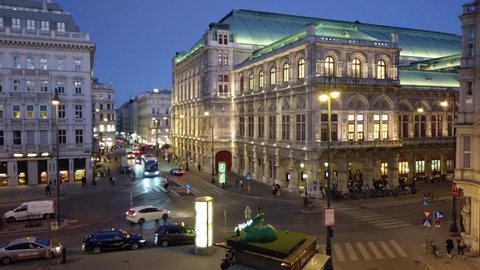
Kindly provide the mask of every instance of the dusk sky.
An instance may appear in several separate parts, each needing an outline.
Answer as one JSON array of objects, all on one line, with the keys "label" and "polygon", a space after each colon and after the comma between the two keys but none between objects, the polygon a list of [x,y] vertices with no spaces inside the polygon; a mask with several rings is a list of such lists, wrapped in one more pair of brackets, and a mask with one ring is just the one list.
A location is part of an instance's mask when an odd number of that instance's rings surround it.
[{"label": "dusk sky", "polygon": [[59,3],[63,9],[71,13],[81,32],[89,33],[92,42],[96,44],[94,74],[101,82],[106,84],[113,82],[118,107],[138,94],[155,88],[171,89],[171,61],[176,51],[187,51],[197,41],[208,28],[209,23],[218,21],[233,9],[246,9],[311,17],[375,24],[461,34],[461,23],[459,17],[462,12],[462,5],[472,1],[462,0],[337,0],[331,1],[319,0],[166,0],[53,0],[54,3]]}]

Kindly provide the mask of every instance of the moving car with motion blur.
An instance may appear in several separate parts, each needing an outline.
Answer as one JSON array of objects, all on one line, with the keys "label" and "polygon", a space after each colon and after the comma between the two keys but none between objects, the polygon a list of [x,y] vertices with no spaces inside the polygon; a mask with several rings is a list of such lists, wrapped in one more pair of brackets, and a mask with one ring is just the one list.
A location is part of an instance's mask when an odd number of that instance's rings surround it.
[{"label": "moving car with motion blur", "polygon": [[131,222],[134,223],[142,224],[146,221],[153,221],[151,220],[159,221],[160,219],[165,220],[167,220],[170,214],[170,210],[154,207],[150,205],[142,205],[144,206],[139,206],[131,208],[126,212],[126,219]]},{"label": "moving car with motion blur", "polygon": [[170,171],[170,175],[175,176],[183,176],[184,172],[181,168],[172,168]]},{"label": "moving car with motion blur", "polygon": [[0,247],[0,261],[2,265],[6,265],[12,262],[39,259],[45,259],[60,256],[62,247],[60,243],[53,245],[50,240],[36,238],[38,237],[25,237],[16,239],[11,241],[7,244]]},{"label": "moving car with motion blur", "polygon": [[98,254],[105,251],[120,250],[127,249],[136,250],[144,246],[146,240],[142,235],[128,232],[120,229],[115,229],[114,228],[110,229],[102,230],[86,236],[83,241],[82,247],[82,251],[88,251],[94,254]]}]

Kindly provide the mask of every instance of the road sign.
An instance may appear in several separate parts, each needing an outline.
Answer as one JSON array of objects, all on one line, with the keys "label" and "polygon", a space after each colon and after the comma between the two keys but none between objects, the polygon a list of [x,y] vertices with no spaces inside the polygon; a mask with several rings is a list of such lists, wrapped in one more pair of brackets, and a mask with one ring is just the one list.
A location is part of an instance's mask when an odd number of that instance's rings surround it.
[{"label": "road sign", "polygon": [[443,220],[444,219],[444,215],[443,211],[436,211],[435,214],[435,218],[439,220]]},{"label": "road sign", "polygon": [[335,224],[335,209],[333,208],[325,208],[324,211],[324,226],[334,226]]},{"label": "road sign", "polygon": [[422,199],[422,203],[424,206],[428,206],[428,198],[427,197],[423,197]]},{"label": "road sign", "polygon": [[427,227],[431,227],[432,221],[430,218],[425,218],[427,219],[423,219],[423,226]]},{"label": "road sign", "polygon": [[424,212],[425,217],[427,217],[428,218],[431,212],[427,211]]}]

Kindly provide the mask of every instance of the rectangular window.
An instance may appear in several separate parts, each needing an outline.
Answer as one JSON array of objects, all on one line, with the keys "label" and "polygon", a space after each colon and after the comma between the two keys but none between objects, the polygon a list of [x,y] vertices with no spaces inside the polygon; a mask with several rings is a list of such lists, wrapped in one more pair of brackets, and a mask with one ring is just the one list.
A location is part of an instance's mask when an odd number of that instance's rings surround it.
[{"label": "rectangular window", "polygon": [[300,114],[296,115],[296,140],[299,141],[305,141],[306,139],[306,115],[304,114]]},{"label": "rectangular window", "polygon": [[40,130],[39,135],[39,144],[42,145],[48,145],[49,143],[48,138],[49,130]]},{"label": "rectangular window", "polygon": [[276,116],[274,115],[270,115],[269,118],[269,139],[276,139]]},{"label": "rectangular window", "polygon": [[63,81],[58,81],[57,83],[57,87],[56,91],[57,90],[59,94],[64,94],[65,92],[65,82]]},{"label": "rectangular window", "polygon": [[81,60],[74,60],[74,63],[75,71],[81,71]]},{"label": "rectangular window", "polygon": [[40,84],[40,91],[43,92],[47,92],[48,90],[48,81],[41,81]]},{"label": "rectangular window", "polygon": [[33,145],[37,144],[35,142],[35,131],[33,130],[27,130],[26,133],[26,144],[29,145]]},{"label": "rectangular window", "polygon": [[248,116],[248,137],[254,137],[254,117],[252,116]]},{"label": "rectangular window", "polygon": [[265,135],[264,118],[264,116],[259,116],[258,119],[258,137],[263,139]]},{"label": "rectangular window", "polygon": [[75,94],[82,94],[82,82],[78,81],[76,81],[75,83],[74,81],[75,90]]},{"label": "rectangular window", "polygon": [[383,140],[387,140],[389,138],[388,133],[389,135],[389,124],[387,123],[382,123],[382,138]]},{"label": "rectangular window", "polygon": [[35,21],[30,19],[27,19],[26,21],[27,23],[26,28],[29,29],[35,29]]},{"label": "rectangular window", "polygon": [[245,135],[245,117],[241,116],[239,119],[239,136],[244,137]]},{"label": "rectangular window", "polygon": [[349,141],[353,141],[354,140],[355,130],[355,124],[353,123],[349,123],[348,126],[348,139]]},{"label": "rectangular window", "polygon": [[0,130],[0,145],[3,145],[1,146],[5,145],[4,132],[3,130]]},{"label": "rectangular window", "polygon": [[46,105],[40,105],[39,108],[39,115],[41,119],[46,119],[48,118],[47,107]]},{"label": "rectangular window", "polygon": [[399,174],[408,174],[408,161],[402,161],[398,163]]},{"label": "rectangular window", "polygon": [[375,140],[379,140],[380,138],[380,124],[376,123],[375,122],[373,126],[374,128],[373,135],[373,139]]},{"label": "rectangular window", "polygon": [[57,31],[61,32],[65,32],[65,23],[61,22],[57,22]]},{"label": "rectangular window", "polygon": [[41,21],[41,30],[48,30],[46,31],[50,30],[49,21]]},{"label": "rectangular window", "polygon": [[21,28],[21,20],[18,18],[12,18],[12,28]]},{"label": "rectangular window", "polygon": [[33,69],[35,68],[34,63],[34,58],[32,57],[28,57],[26,58],[27,62],[27,69]]},{"label": "rectangular window", "polygon": [[16,145],[21,145],[22,143],[22,131],[18,130],[14,130],[13,133],[13,144]]},{"label": "rectangular window", "polygon": [[21,67],[21,60],[20,56],[13,56],[13,68],[18,69],[22,68]]},{"label": "rectangular window", "polygon": [[282,140],[290,140],[290,119],[289,115],[282,115],[282,122],[281,126],[282,132]]},{"label": "rectangular window", "polygon": [[58,143],[61,144],[65,144],[67,143],[66,136],[66,130],[60,129],[58,131]]},{"label": "rectangular window", "polygon": [[4,117],[4,108],[1,104],[0,106],[0,119],[3,119]]},{"label": "rectangular window", "polygon": [[65,60],[63,59],[57,59],[57,70],[65,70]]},{"label": "rectangular window", "polygon": [[218,65],[221,66],[223,65],[223,54],[219,53],[221,54],[218,54]]},{"label": "rectangular window", "polygon": [[27,80],[26,83],[27,91],[31,92],[35,91],[34,86],[34,82],[29,80]]},{"label": "rectangular window", "polygon": [[58,118],[61,119],[65,119],[66,117],[66,106],[61,104],[59,104],[58,107]]},{"label": "rectangular window", "polygon": [[228,45],[228,35],[226,34],[219,34],[218,37],[218,44]]},{"label": "rectangular window", "polygon": [[15,119],[19,119],[21,118],[21,114],[20,105],[13,105],[12,108],[12,117]]},{"label": "rectangular window", "polygon": [[[322,120],[321,129],[321,141],[328,141],[328,114],[321,114],[321,122]],[[333,141],[337,141],[338,139],[338,132],[337,134],[338,126],[338,115],[336,114],[331,114],[331,140]]]},{"label": "rectangular window", "polygon": [[75,118],[78,119],[82,119],[83,117],[83,106],[81,105],[75,105]]},{"label": "rectangular window", "polygon": [[364,124],[360,123],[358,124],[357,125],[357,140],[359,141],[363,141],[364,139]]},{"label": "rectangular window", "polygon": [[471,148],[471,141],[470,136],[464,136],[463,144],[463,168],[471,168],[470,160]]},{"label": "rectangular window", "polygon": [[384,162],[381,162],[380,166],[381,165],[380,171],[381,169],[381,175],[384,176],[388,176],[388,163]]},{"label": "rectangular window", "polygon": [[76,130],[75,131],[75,143],[78,144],[83,144],[83,131],[82,129],[78,129]]},{"label": "rectangular window", "polygon": [[223,64],[224,66],[228,66],[228,54],[224,54],[223,57]]},{"label": "rectangular window", "polygon": [[425,161],[423,160],[416,160],[415,163],[415,173],[424,173],[425,171]]},{"label": "rectangular window", "polygon": [[34,106],[32,105],[26,105],[26,118],[29,119],[33,119],[35,117]]},{"label": "rectangular window", "polygon": [[21,81],[19,80],[13,80],[13,91],[21,91]]},{"label": "rectangular window", "polygon": [[40,69],[45,70],[49,69],[48,68],[48,62],[46,58],[40,58]]}]

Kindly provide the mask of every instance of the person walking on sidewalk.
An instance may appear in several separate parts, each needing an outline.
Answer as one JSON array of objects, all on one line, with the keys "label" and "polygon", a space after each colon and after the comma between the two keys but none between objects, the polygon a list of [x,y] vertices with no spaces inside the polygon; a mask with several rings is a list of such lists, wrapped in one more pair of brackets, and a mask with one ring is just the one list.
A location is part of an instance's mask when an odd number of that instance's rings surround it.
[{"label": "person walking on sidewalk", "polygon": [[49,183],[47,183],[47,185],[45,187],[45,195],[47,196],[51,195],[51,191]]},{"label": "person walking on sidewalk", "polygon": [[445,246],[447,250],[448,256],[450,258],[452,257],[451,252],[454,248],[454,243],[452,239],[451,238],[447,238],[446,243],[445,241]]},{"label": "person walking on sidewalk", "polygon": [[457,247],[458,257],[463,257],[461,258],[465,259],[464,249],[466,246],[466,245],[462,236],[459,234],[456,241],[457,241]]}]

